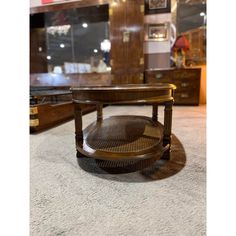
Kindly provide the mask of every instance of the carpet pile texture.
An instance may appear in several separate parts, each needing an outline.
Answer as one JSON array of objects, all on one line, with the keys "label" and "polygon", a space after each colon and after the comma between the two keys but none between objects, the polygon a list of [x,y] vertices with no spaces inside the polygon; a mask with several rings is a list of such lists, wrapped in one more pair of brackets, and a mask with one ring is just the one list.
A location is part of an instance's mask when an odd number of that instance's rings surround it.
[{"label": "carpet pile texture", "polygon": [[[137,172],[118,174],[111,174],[99,168],[93,163],[84,163],[85,167],[92,167],[87,169],[77,162],[75,146],[74,125],[73,120],[51,129],[37,134],[30,135],[30,235],[34,236],[54,236],[58,235],[79,236],[109,235],[154,236],[201,236],[206,235],[206,112],[206,106],[187,107],[173,106],[173,144],[170,162],[158,161],[151,167]],[[140,115],[151,116],[152,111],[150,106],[109,106],[104,109],[104,118],[114,115]],[[83,116],[83,124],[84,128],[96,119],[96,112]],[[159,107],[159,120],[163,123],[163,107]]]}]

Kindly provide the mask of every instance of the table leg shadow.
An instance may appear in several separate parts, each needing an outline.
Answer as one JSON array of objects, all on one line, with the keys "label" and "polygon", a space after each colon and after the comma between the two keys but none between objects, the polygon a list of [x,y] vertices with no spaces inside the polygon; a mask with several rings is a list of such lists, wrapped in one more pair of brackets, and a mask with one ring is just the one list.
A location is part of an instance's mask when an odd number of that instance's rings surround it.
[{"label": "table leg shadow", "polygon": [[186,154],[183,146],[179,139],[172,133],[172,143],[171,147],[170,160],[164,158],[159,159],[153,158],[145,160],[121,161],[110,161],[98,160],[91,158],[85,157],[81,157],[77,158],[78,163],[81,168],[86,171],[101,178],[111,179],[113,180],[125,182],[141,182],[164,179],[172,176],[176,174],[181,171],[184,167],[186,163]]}]

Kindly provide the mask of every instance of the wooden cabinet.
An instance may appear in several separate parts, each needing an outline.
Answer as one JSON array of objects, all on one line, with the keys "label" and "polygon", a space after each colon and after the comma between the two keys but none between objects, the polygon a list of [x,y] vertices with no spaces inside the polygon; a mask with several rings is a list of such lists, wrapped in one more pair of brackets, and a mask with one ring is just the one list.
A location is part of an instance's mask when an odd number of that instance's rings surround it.
[{"label": "wooden cabinet", "polygon": [[[111,77],[109,73],[104,73],[96,74],[98,73],[82,74],[67,74],[69,75],[62,74],[44,73],[39,74],[31,74],[30,77],[30,131],[31,133],[43,130],[49,128],[74,118],[74,113],[72,99],[70,89],[71,87],[86,86],[107,86],[111,85]],[[94,111],[96,107],[92,105],[83,104],[82,109],[82,113],[85,114],[90,111]]]},{"label": "wooden cabinet", "polygon": [[143,83],[144,60],[143,51],[144,25],[144,4],[143,0],[136,0],[134,1],[120,1],[115,4],[110,4],[109,9],[110,32],[111,48],[111,63],[113,79],[112,84],[131,83]]},{"label": "wooden cabinet", "polygon": [[[144,0],[121,1],[99,0],[85,0],[83,1],[77,1],[65,3],[48,5],[31,8],[30,12],[35,16],[31,20],[36,20],[35,13],[41,13],[41,21],[43,22],[45,15],[51,12],[60,12],[64,14],[62,18],[68,17],[68,19],[73,16],[68,16],[61,11],[71,9],[76,10],[80,9],[81,15],[78,17],[82,19],[86,16],[89,22],[96,22],[100,15],[95,17],[89,9],[100,8],[104,5],[109,6],[102,8],[107,11],[105,15],[109,15],[109,36],[111,43],[110,59],[112,78],[112,84],[143,83],[144,61],[143,47],[144,35]],[[34,63],[33,56],[38,60],[40,59],[38,51],[39,46],[35,44],[35,39],[31,42],[31,47],[35,46],[35,50],[32,50],[31,64],[32,68],[30,73],[40,73],[47,72],[47,61],[45,61],[46,65],[43,69],[32,67],[43,63]],[[97,37],[96,33],[93,37]],[[89,44],[89,40],[85,42]],[[44,59],[47,57],[44,54]],[[35,23],[31,25],[37,24]]]},{"label": "wooden cabinet", "polygon": [[200,85],[201,72],[201,68],[195,68],[193,69],[190,68],[186,69],[179,69],[157,70],[153,70],[145,71],[145,83],[170,83],[176,85],[177,88],[174,93],[174,104],[179,105],[199,105]]}]

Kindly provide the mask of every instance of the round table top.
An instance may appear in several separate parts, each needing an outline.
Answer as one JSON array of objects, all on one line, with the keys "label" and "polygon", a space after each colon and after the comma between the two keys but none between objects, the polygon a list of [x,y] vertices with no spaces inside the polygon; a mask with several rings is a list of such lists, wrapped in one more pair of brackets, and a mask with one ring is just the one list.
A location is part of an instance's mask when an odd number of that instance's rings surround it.
[{"label": "round table top", "polygon": [[71,88],[72,94],[72,98],[75,103],[95,104],[99,103],[108,104],[135,104],[160,103],[169,101],[173,101],[173,90],[176,89],[176,85],[165,83],[157,83],[155,84],[131,84],[111,86],[104,86],[82,87],[77,87]]},{"label": "round table top", "polygon": [[129,91],[133,91],[137,90],[141,91],[154,90],[173,89],[173,90],[177,88],[176,87],[174,84],[162,83],[157,83],[153,84],[125,84],[110,86],[92,86],[86,87],[82,86],[78,87],[73,87],[72,86],[71,91],[110,91],[123,91],[121,90]]}]

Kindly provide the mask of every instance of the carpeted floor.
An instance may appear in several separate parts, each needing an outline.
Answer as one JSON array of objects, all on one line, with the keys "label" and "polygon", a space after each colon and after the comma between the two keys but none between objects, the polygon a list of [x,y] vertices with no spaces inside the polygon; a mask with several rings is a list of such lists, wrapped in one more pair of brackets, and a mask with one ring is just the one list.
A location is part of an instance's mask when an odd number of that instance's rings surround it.
[{"label": "carpeted floor", "polygon": [[[158,161],[151,167],[137,172],[118,174],[111,174],[98,167],[95,162],[86,160],[77,161],[75,149],[74,130],[74,120],[41,133],[30,135],[30,168],[31,176],[30,180],[31,216],[31,236],[54,236],[58,235],[79,236],[127,235],[136,236],[199,236],[206,235],[206,143],[205,130],[206,106],[190,107],[175,106],[173,112],[173,145],[170,162]],[[112,106],[104,108],[104,117],[126,114],[151,116],[151,106]],[[83,117],[83,126],[85,127],[97,118],[94,112]],[[163,122],[163,107],[160,107],[160,121]]]}]

